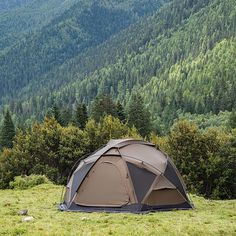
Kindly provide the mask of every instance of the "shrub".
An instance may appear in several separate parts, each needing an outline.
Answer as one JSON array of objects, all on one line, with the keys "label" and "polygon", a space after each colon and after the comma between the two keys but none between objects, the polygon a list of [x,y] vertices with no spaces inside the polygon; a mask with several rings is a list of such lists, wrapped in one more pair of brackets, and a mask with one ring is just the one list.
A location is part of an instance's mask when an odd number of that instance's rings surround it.
[{"label": "shrub", "polygon": [[16,189],[26,189],[42,184],[46,183],[50,183],[50,182],[46,176],[42,175],[31,175],[29,176],[16,176],[13,181],[10,182],[10,187]]},{"label": "shrub", "polygon": [[[120,122],[118,118],[114,118],[111,116],[105,116],[98,124],[93,120],[88,121],[84,130],[80,130],[79,128],[70,125],[66,127],[61,127],[55,119],[45,118],[45,121],[41,124],[34,124],[30,130],[22,131],[18,131],[12,149],[4,149],[0,157],[0,189],[9,188],[10,181],[13,181],[15,176],[45,175],[49,179],[55,183],[60,184],[65,184],[72,167],[76,161],[88,153],[94,152],[96,149],[105,144],[112,138],[133,137],[140,138],[135,128],[130,129],[127,125]],[[24,181],[21,185],[24,186]]]},{"label": "shrub", "polygon": [[236,189],[235,180],[236,174],[235,170],[236,164],[236,132],[226,133],[218,129],[212,128],[205,130],[201,130],[193,123],[185,120],[181,120],[176,123],[173,126],[167,140],[168,154],[173,158],[178,169],[183,177],[188,189],[192,192],[203,195],[204,197],[216,199],[234,199],[236,196]]}]

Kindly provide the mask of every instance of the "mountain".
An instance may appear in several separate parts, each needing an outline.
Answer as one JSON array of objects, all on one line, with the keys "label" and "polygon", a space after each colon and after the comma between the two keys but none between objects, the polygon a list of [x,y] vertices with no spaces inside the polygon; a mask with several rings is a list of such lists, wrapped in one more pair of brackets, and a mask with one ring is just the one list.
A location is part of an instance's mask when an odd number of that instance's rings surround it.
[{"label": "mountain", "polygon": [[[134,91],[142,93],[155,121],[157,127],[159,122],[168,125],[181,113],[189,112],[194,113],[205,113],[212,112],[216,114],[220,111],[228,110],[230,111],[236,107],[235,100],[236,89],[235,78],[235,63],[234,59],[236,48],[236,7],[235,0],[222,1],[218,0],[173,0],[162,7],[158,10],[160,2],[155,4],[157,9],[140,14],[134,7],[135,2],[128,2],[109,1],[108,5],[103,3],[93,2],[79,14],[76,5],[44,27],[41,32],[27,38],[9,51],[0,58],[1,72],[0,91],[2,95],[1,100],[2,104],[10,103],[11,108],[16,114],[23,113],[25,117],[42,117],[48,108],[55,102],[62,106],[72,107],[75,103],[83,101],[88,104],[99,94],[104,93],[111,94],[114,99],[121,101],[125,104],[129,99],[130,93]],[[103,27],[97,33],[99,18],[96,16],[100,16]],[[115,17],[114,21],[108,20],[109,16]],[[79,5],[78,9],[83,9]],[[132,13],[127,15],[127,11]],[[122,22],[118,21],[122,18]]]},{"label": "mountain", "polygon": [[32,33],[33,32],[40,29],[44,26],[48,24],[52,19],[61,14],[69,8],[75,3],[75,0],[14,0],[4,0],[0,2],[0,51],[15,44],[20,38]]},{"label": "mountain", "polygon": [[[142,1],[100,1],[88,0],[86,1],[78,0],[71,8],[59,16],[55,18],[46,26],[41,30],[24,38],[12,47],[0,57],[0,75],[1,79],[0,84],[2,97],[17,93],[20,90],[31,81],[37,80],[54,68],[59,66],[68,60],[80,54],[86,49],[100,44],[108,39],[112,35],[117,33],[131,24],[144,15],[149,13],[158,8],[163,1],[162,0]],[[142,10],[142,3],[144,7]]]},{"label": "mountain", "polygon": [[6,0],[2,0],[0,3],[0,10],[7,10],[17,7],[21,6],[28,3],[29,2],[31,1],[29,0],[10,0],[12,1]]},{"label": "mountain", "polygon": [[[146,32],[135,31],[135,35],[142,35],[144,42],[143,46],[139,46],[137,50],[124,57],[119,61],[102,69],[89,76],[81,81],[76,82],[72,85],[67,87],[71,87],[71,91],[76,89],[76,93],[80,100],[85,98],[91,100],[99,93],[109,93],[122,101],[129,99],[129,91],[136,89],[139,92],[144,95],[146,102],[154,117],[159,123],[159,117],[167,123],[177,117],[178,112],[204,113],[211,112],[216,114],[221,111],[236,109],[235,95],[236,91],[235,72],[236,64],[234,59],[236,50],[236,27],[236,9],[234,1],[220,2],[222,1],[196,1],[195,6],[191,5],[193,1],[180,1],[183,5],[178,5],[175,12],[170,6],[166,6],[166,13],[163,9],[162,14],[165,14],[169,11],[174,19],[180,19],[180,23],[176,26],[177,20],[173,21],[176,23],[171,29],[166,28],[164,32],[160,34],[154,31],[161,23],[157,15],[149,19],[146,23],[146,27],[139,27],[139,29],[145,28]],[[59,97],[63,97],[62,92],[66,89],[61,89]],[[70,93],[67,88],[66,93]]]}]

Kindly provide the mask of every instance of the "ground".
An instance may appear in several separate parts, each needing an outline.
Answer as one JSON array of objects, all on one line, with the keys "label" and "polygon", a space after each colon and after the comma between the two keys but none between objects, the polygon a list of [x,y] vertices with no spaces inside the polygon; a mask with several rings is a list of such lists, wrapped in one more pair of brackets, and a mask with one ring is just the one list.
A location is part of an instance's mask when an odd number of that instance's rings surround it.
[{"label": "ground", "polygon": [[[207,200],[201,197],[193,196],[191,197],[197,209],[191,210],[179,211],[159,212],[142,215],[118,213],[77,213],[61,212],[57,210],[57,205],[60,201],[62,190],[62,186],[58,186],[50,184],[45,184],[26,190],[0,190],[0,235],[66,235],[137,235],[215,235],[236,235],[236,200],[226,201],[217,201]],[[22,222],[23,216],[18,215],[18,211],[25,208],[28,209],[28,215],[34,217],[34,220],[29,222]]]}]

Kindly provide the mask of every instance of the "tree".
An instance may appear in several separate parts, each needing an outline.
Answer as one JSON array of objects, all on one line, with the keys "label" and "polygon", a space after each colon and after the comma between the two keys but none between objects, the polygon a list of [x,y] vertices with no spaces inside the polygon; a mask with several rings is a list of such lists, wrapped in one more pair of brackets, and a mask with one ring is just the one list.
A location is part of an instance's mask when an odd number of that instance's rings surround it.
[{"label": "tree", "polygon": [[232,129],[236,128],[236,112],[234,109],[229,116],[228,124],[231,129]]},{"label": "tree", "polygon": [[120,139],[118,138],[133,137],[139,140],[140,136],[134,128],[130,129],[127,125],[120,122],[120,120],[109,115],[105,117],[98,123],[91,119],[87,122],[84,130],[79,129],[78,127],[72,126],[63,127],[53,118],[46,118],[42,124],[33,124],[31,128],[25,131],[18,131],[15,140],[15,146],[11,149],[4,149],[0,156],[0,188],[5,188],[9,187],[9,182],[13,180],[15,176],[36,174],[45,175],[54,182],[60,184],[65,184],[69,173],[75,162],[80,159],[86,154],[93,152],[113,138]]},{"label": "tree", "polygon": [[26,130],[25,132],[19,131],[16,136],[15,141],[16,145],[11,149],[5,149],[0,157],[0,187],[4,188],[8,186],[9,182],[13,180],[15,176],[22,175],[40,174],[45,175],[51,180],[56,183],[65,184],[68,176],[74,163],[86,153],[87,153],[88,141],[82,130],[73,126],[63,127],[53,118],[46,118],[42,124],[33,124],[30,130]]},{"label": "tree", "polygon": [[0,138],[0,143],[2,148],[4,147],[8,148],[12,148],[13,146],[13,140],[15,136],[15,129],[14,124],[12,120],[11,115],[8,109],[4,117],[3,124],[1,129]]},{"label": "tree", "polygon": [[217,197],[221,199],[235,199],[236,197],[236,180],[235,182],[236,176],[236,129],[233,129],[230,134],[229,137],[229,142],[224,142],[224,149],[222,149],[220,153],[222,157],[220,165],[221,174],[220,177],[215,180],[217,184],[216,188],[214,189],[212,197]]},{"label": "tree", "polygon": [[222,199],[226,198],[231,199],[235,198],[235,168],[236,164],[235,153],[235,133],[232,131],[232,135],[226,134],[219,130],[213,128],[202,131],[193,122],[189,122],[185,120],[180,120],[173,125],[167,143],[168,154],[173,158],[177,167],[185,181],[186,184],[191,191],[204,195],[206,197],[217,199]]},{"label": "tree", "polygon": [[85,104],[79,104],[76,109],[74,116],[73,123],[81,129],[84,129],[86,124],[88,120],[88,118],[87,109]]},{"label": "tree", "polygon": [[[186,184],[191,191],[200,192],[202,185],[201,178],[198,177],[202,175],[200,165],[202,157],[202,153],[204,153],[204,151],[200,145],[204,143],[201,142],[201,135],[197,126],[193,122],[189,122],[185,120],[181,120],[172,125],[171,132],[168,138],[168,146],[169,148],[168,153],[174,160],[177,167],[185,181]],[[197,190],[196,188],[197,185]]]},{"label": "tree", "polygon": [[52,115],[55,119],[55,120],[59,122],[60,120],[60,110],[58,106],[56,105],[55,104],[52,108]]},{"label": "tree", "polygon": [[148,110],[145,106],[143,99],[139,94],[135,93],[131,95],[131,98],[127,106],[127,111],[128,123],[130,127],[135,126],[138,131],[142,136],[146,136],[150,133],[151,129],[151,127],[150,114]]},{"label": "tree", "polygon": [[71,122],[72,114],[69,108],[65,107],[61,109],[59,117],[59,121],[60,121],[59,123],[64,127],[66,126]]},{"label": "tree", "polygon": [[118,101],[116,105],[117,115],[117,116],[121,122],[125,123],[126,119],[126,118],[125,114],[124,109],[121,103]]},{"label": "tree", "polygon": [[94,101],[92,102],[91,109],[91,118],[95,119],[96,123],[97,122],[102,118],[107,115],[111,115],[114,117],[118,116],[117,115],[117,112],[116,105],[112,99],[109,95],[101,95],[97,97],[96,97]]}]

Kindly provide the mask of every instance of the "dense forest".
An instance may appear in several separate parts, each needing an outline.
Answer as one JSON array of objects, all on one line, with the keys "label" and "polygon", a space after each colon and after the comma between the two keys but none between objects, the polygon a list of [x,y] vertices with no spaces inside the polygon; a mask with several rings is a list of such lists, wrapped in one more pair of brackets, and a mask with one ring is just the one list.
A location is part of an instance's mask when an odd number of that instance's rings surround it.
[{"label": "dense forest", "polygon": [[6,48],[11,46],[15,44],[20,38],[39,30],[44,26],[48,24],[54,17],[58,16],[68,9],[75,3],[75,0],[71,0],[67,1],[63,0],[39,0],[35,1],[29,0],[18,0],[14,1],[4,0],[0,2],[0,33],[1,31],[0,40],[0,52],[6,50]]},{"label": "dense forest", "polygon": [[1,188],[7,188],[16,175],[45,174],[51,180],[59,184],[64,183],[73,163],[102,145],[112,138],[132,137],[149,140],[168,153],[174,160],[191,191],[212,198],[235,198],[235,184],[231,181],[235,179],[236,159],[236,131],[236,7],[235,0],[222,1],[218,0],[119,0],[99,1],[95,0],[45,1],[23,0],[7,1],[0,2],[0,91],[0,176]]},{"label": "dense forest", "polygon": [[[1,73],[0,75],[2,79],[0,82],[2,97],[0,103],[5,96],[12,98],[22,90],[31,81],[40,81],[42,77],[54,68],[59,67],[68,60],[80,54],[85,50],[100,44],[112,36],[136,21],[140,17],[145,14],[153,11],[158,8],[162,1],[161,0],[143,1],[112,1],[105,2],[88,0],[86,1],[78,0],[71,8],[59,16],[55,18],[46,26],[41,30],[27,36],[23,38],[16,44],[8,50],[0,57]],[[142,8],[142,2],[145,7]]]},{"label": "dense forest", "polygon": [[[14,47],[0,58],[1,64],[1,96],[2,107],[6,104],[10,105],[10,109],[18,118],[23,117],[21,122],[28,120],[42,120],[48,109],[56,102],[58,106],[67,106],[72,109],[75,104],[82,102],[89,106],[94,98],[100,94],[110,94],[116,101],[120,100],[125,107],[133,90],[143,94],[147,105],[153,117],[153,121],[156,125],[156,129],[169,128],[175,118],[187,112],[199,114],[211,113],[217,114],[221,111],[232,111],[235,107],[235,86],[234,71],[236,12],[234,1],[205,0],[193,1],[176,0],[165,4],[161,9],[150,16],[136,19],[138,13],[137,9],[142,9],[139,5],[134,7],[135,2],[120,2],[112,5],[90,1],[89,6],[89,11],[85,10],[78,14],[76,6],[55,19],[39,33],[24,39],[19,45]],[[151,9],[158,8],[160,1],[153,1]],[[92,27],[93,22],[101,16],[101,21],[96,20],[99,25]],[[143,10],[143,15],[147,12],[151,13],[149,8]],[[77,27],[75,24],[79,24],[80,32],[71,26]],[[109,16],[113,16],[112,20],[105,21]],[[81,4],[77,4],[79,10],[83,9]],[[85,16],[87,22],[81,20]],[[126,9],[131,9],[132,15]],[[100,32],[103,38],[99,36]],[[95,29],[99,29],[99,33]]]}]

